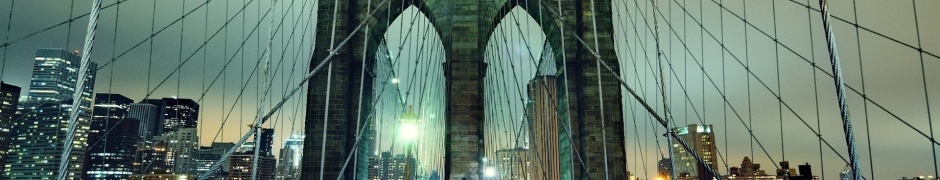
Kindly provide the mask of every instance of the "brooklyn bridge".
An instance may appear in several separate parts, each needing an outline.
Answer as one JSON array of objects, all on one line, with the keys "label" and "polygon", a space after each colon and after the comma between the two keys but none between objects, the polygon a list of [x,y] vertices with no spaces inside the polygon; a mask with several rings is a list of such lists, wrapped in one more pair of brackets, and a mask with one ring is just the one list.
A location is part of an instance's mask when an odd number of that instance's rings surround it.
[{"label": "brooklyn bridge", "polygon": [[29,1],[7,0],[0,2],[0,51],[2,55],[0,109],[0,179],[527,179],[869,179],[938,179],[937,146],[932,119],[940,93],[940,2],[925,0],[897,1],[758,0],[244,0],[37,0]]}]

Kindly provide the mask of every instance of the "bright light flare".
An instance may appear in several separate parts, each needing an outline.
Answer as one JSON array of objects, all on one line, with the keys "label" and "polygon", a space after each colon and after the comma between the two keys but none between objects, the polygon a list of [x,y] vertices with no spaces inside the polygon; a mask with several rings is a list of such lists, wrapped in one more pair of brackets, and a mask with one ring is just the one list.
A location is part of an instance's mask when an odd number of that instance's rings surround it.
[{"label": "bright light flare", "polygon": [[397,78],[392,78],[391,81],[392,84],[398,84],[399,83],[399,79]]},{"label": "bright light flare", "polygon": [[407,142],[412,142],[417,138],[418,134],[418,128],[416,125],[408,123],[402,123],[400,128],[400,132],[399,133],[402,139],[403,140]]},{"label": "bright light flare", "polygon": [[497,173],[496,169],[493,167],[487,167],[484,171],[484,176],[489,177],[495,177]]}]

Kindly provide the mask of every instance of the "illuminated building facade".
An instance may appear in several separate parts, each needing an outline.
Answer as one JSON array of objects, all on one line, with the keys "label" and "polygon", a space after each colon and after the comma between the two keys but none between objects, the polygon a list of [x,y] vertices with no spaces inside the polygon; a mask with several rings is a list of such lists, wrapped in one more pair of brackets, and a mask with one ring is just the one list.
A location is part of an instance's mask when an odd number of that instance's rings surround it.
[{"label": "illuminated building facade", "polygon": [[83,167],[91,116],[92,97],[97,64],[93,63],[89,64],[87,72],[79,73],[80,59],[78,52],[71,52],[61,49],[40,49],[36,52],[27,101],[20,103],[21,120],[14,123],[12,130],[16,136],[11,139],[10,149],[7,155],[4,179],[38,179],[46,177],[55,177],[61,160],[60,156],[63,152],[67,133],[70,109],[73,104],[73,96],[77,88],[75,86],[79,76],[84,75],[86,80],[83,87],[78,90],[80,94],[78,107],[79,111],[70,159],[71,165],[68,170],[68,179],[80,179]]}]

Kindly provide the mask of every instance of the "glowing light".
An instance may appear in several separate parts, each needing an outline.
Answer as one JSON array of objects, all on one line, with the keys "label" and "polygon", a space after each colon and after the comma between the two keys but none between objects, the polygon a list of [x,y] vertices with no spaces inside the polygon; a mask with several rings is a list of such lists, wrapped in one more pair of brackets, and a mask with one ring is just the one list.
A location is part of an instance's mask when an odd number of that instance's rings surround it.
[{"label": "glowing light", "polygon": [[418,128],[416,125],[408,123],[402,123],[400,129],[400,133],[402,140],[406,141],[407,142],[412,142],[417,138],[418,134]]},{"label": "glowing light", "polygon": [[495,168],[493,167],[487,167],[484,171],[484,176],[489,177],[495,177],[497,173]]}]

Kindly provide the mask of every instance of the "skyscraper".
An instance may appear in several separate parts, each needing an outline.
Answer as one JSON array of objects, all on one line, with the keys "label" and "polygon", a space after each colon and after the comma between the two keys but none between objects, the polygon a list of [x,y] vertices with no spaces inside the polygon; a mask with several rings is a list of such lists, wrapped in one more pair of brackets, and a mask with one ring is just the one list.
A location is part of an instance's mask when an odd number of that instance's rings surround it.
[{"label": "skyscraper", "polygon": [[152,104],[146,103],[134,103],[130,104],[129,111],[129,118],[139,119],[140,125],[138,130],[139,134],[140,141],[152,141],[154,136],[159,136],[162,132],[163,125],[161,115],[160,117],[161,112],[158,106]]},{"label": "skyscraper", "polygon": [[671,179],[671,168],[672,168],[670,159],[664,157],[658,161],[658,168],[657,174],[659,178],[667,179]]},{"label": "skyscraper", "polygon": [[[230,142],[226,143],[214,142],[208,147],[200,147],[197,154],[196,158],[196,162],[198,166],[196,170],[197,174],[202,174],[209,171],[213,163],[217,162],[227,151],[235,146],[235,144]],[[216,179],[225,178],[222,176],[227,176],[230,165],[230,158],[220,164],[220,168],[214,172],[209,176],[209,179]]]},{"label": "skyscraper", "polygon": [[281,180],[298,180],[300,177],[300,167],[301,159],[303,148],[303,135],[296,135],[289,138],[281,149],[278,162],[276,179]]},{"label": "skyscraper", "polygon": [[[230,158],[230,166],[228,178],[232,180],[242,180],[251,179],[253,166],[254,154],[253,150],[256,143],[248,144],[239,149],[239,151],[233,154]],[[265,155],[261,153],[258,158],[258,179],[274,179],[276,171],[276,159],[271,155]],[[262,142],[266,141],[264,134],[264,130],[262,130]],[[260,152],[264,152],[264,147],[262,146]],[[273,129],[268,131],[273,132]]]},{"label": "skyscraper", "polygon": [[499,175],[499,179],[512,179],[525,180],[532,179],[531,173],[543,173],[541,172],[530,172],[531,168],[530,156],[527,149],[521,148],[517,148],[513,149],[504,149],[496,151],[497,157],[497,171]]},{"label": "skyscraper", "polygon": [[186,99],[178,98],[172,97],[174,98],[162,98],[166,103],[164,118],[164,132],[168,131],[172,131],[184,128],[197,128],[199,106],[196,102],[191,99]]},{"label": "skyscraper", "polygon": [[[418,167],[414,158],[407,158],[402,154],[392,155],[391,152],[382,152],[380,156],[374,156],[370,157],[369,166],[369,179],[394,180],[405,180],[406,171],[408,166],[413,167]],[[411,169],[411,174],[415,174],[415,169]]]},{"label": "skyscraper", "polygon": [[98,179],[102,180],[113,179],[117,180],[129,178],[129,175],[133,173],[133,165],[136,157],[139,135],[138,131],[139,123],[138,119],[128,118],[128,108],[133,101],[125,96],[118,94],[97,93],[95,99],[95,103],[93,110],[92,123],[89,136],[89,148],[85,158],[85,179]]},{"label": "skyscraper", "polygon": [[[80,178],[87,143],[88,131],[90,125],[92,96],[97,65],[93,63],[89,65],[88,72],[79,73],[80,59],[79,54],[60,49],[39,49],[36,54],[27,101],[22,103],[19,109],[22,115],[22,119],[14,124],[13,129],[15,136],[12,140],[10,150],[7,158],[6,179],[28,179],[48,177],[55,177],[60,161],[60,156],[63,151],[68,127],[69,114],[73,98],[79,98],[79,114],[70,159],[71,159],[68,178],[73,179]],[[85,74],[86,82],[80,91],[81,97],[72,97],[76,89],[75,85],[80,74]]]},{"label": "skyscraper", "polygon": [[[717,171],[717,152],[713,129],[711,125],[700,125],[692,124],[686,127],[673,128],[672,131],[680,138],[674,141],[672,146],[674,154],[672,155],[674,172],[677,174],[688,174],[699,179],[712,179],[713,175],[707,170],[710,168]],[[706,164],[699,163],[697,159],[681,145],[678,140],[682,141],[700,157]]]},{"label": "skyscraper", "polygon": [[156,140],[148,143],[141,143],[138,151],[137,152],[137,162],[135,162],[135,175],[156,174],[169,174],[172,170],[172,168],[166,160],[167,154],[167,150],[166,143]]},{"label": "skyscraper", "polygon": [[167,155],[166,160],[169,166],[173,167],[171,173],[180,174],[195,174],[197,166],[195,159],[195,156],[198,149],[198,136],[196,128],[182,128],[172,131],[168,131],[154,140],[166,142],[167,146]]},{"label": "skyscraper", "polygon": [[530,123],[529,128],[530,132],[529,137],[530,141],[529,148],[534,153],[529,153],[534,162],[539,162],[540,166],[532,166],[531,173],[532,179],[561,179],[560,158],[561,154],[559,148],[560,141],[559,136],[559,115],[557,110],[558,102],[556,80],[555,76],[547,75],[537,76],[529,82],[528,87],[529,98],[532,102],[529,112]]},{"label": "skyscraper", "polygon": [[3,178],[5,162],[8,155],[7,154],[11,140],[12,134],[11,130],[13,121],[15,120],[16,111],[18,103],[18,100],[21,88],[13,85],[0,82],[0,179]]}]

